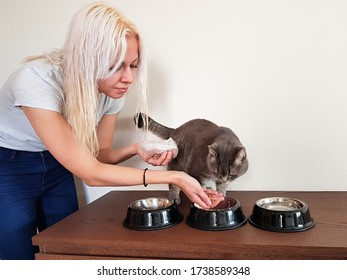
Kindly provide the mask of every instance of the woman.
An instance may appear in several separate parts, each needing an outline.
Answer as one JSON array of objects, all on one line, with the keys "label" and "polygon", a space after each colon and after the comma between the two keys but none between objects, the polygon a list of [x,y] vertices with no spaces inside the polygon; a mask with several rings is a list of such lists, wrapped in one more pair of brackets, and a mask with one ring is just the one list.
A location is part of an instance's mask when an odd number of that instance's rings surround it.
[{"label": "woman", "polygon": [[72,173],[91,186],[123,186],[171,183],[178,185],[190,200],[206,208],[210,206],[211,202],[207,194],[214,196],[215,201],[224,199],[214,191],[205,191],[196,180],[183,172],[158,170],[144,170],[115,165],[137,154],[145,161],[155,166],[168,164],[173,156],[172,150],[165,152],[158,158],[143,151],[138,143],[119,149],[112,149],[114,127],[124,103],[124,98],[131,84],[135,81],[140,94],[138,110],[146,113],[146,71],[141,38],[135,26],[116,10],[106,5],[95,3],[80,10],[74,17],[70,25],[64,46],[60,49],[38,56],[28,58],[23,66],[9,77],[0,93],[0,259],[33,259],[35,250],[32,246],[31,239],[33,235],[55,223],[78,209],[77,198]]}]

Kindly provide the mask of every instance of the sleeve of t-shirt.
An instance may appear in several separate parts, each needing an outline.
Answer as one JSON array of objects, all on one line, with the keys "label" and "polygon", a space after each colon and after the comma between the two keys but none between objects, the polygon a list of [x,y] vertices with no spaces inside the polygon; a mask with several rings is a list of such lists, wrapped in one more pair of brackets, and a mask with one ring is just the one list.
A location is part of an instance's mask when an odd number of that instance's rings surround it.
[{"label": "sleeve of t-shirt", "polygon": [[18,72],[14,79],[12,86],[13,95],[15,100],[14,101],[14,106],[26,106],[36,108],[51,110],[62,113],[63,95],[62,90],[54,81],[51,77],[47,76],[47,73],[39,71],[36,67],[30,67]]}]

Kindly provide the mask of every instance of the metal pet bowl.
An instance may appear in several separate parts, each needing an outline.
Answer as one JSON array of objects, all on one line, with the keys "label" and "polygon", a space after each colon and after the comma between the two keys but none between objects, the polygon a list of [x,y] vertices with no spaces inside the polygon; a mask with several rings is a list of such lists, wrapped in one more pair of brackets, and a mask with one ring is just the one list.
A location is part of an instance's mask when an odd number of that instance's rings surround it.
[{"label": "metal pet bowl", "polygon": [[137,200],[131,203],[128,207],[127,211],[127,215],[123,223],[124,226],[130,229],[139,230],[156,230],[165,228],[173,226],[177,224],[182,221],[183,217],[179,212],[176,203],[172,200],[168,198],[158,197],[154,197],[152,198],[148,198]]},{"label": "metal pet bowl", "polygon": [[228,230],[236,228],[241,226],[247,222],[247,218],[244,214],[238,200],[229,197],[225,197],[224,201],[221,201],[215,208],[211,209],[202,209],[197,205],[193,204],[190,209],[190,212],[186,219],[186,223],[192,227],[204,230]]},{"label": "metal pet bowl", "polygon": [[297,199],[284,197],[270,197],[258,200],[254,205],[252,214],[249,218],[249,222],[254,226],[265,230],[281,232],[297,232],[307,230],[313,227],[315,223],[310,214],[308,206],[305,202]]}]

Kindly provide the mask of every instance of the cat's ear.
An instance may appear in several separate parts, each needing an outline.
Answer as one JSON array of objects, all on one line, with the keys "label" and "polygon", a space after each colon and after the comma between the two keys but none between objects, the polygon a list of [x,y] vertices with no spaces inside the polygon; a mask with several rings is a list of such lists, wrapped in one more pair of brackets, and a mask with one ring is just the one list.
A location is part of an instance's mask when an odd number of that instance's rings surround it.
[{"label": "cat's ear", "polygon": [[209,152],[211,159],[216,159],[217,157],[217,143],[212,143],[214,144],[208,145]]},{"label": "cat's ear", "polygon": [[242,148],[236,153],[234,163],[237,166],[241,166],[243,162],[247,157],[246,151],[245,148]]}]

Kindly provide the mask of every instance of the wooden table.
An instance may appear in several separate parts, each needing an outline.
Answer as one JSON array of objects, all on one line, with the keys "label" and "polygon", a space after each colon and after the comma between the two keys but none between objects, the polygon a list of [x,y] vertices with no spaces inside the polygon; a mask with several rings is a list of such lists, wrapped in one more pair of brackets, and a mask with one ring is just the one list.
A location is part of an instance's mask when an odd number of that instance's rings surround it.
[{"label": "wooden table", "polygon": [[[40,252],[36,255],[36,259],[141,259],[145,258],[154,259],[347,259],[347,192],[229,192],[228,195],[240,201],[243,211],[248,217],[251,213],[254,203],[261,198],[273,196],[284,196],[299,199],[308,203],[311,214],[316,222],[316,226],[306,231],[292,233],[272,232],[259,229],[247,222],[244,226],[235,229],[223,231],[206,231],[193,228],[186,224],[185,219],[179,224],[169,228],[153,231],[138,231],[125,228],[122,223],[126,215],[127,207],[133,200],[149,197],[167,196],[167,191],[112,191],[51,227],[33,237],[33,244],[39,246]],[[184,195],[179,210],[186,219],[189,212],[190,203]]]}]

